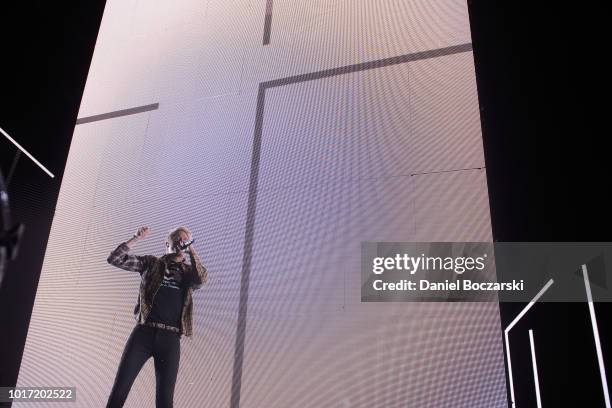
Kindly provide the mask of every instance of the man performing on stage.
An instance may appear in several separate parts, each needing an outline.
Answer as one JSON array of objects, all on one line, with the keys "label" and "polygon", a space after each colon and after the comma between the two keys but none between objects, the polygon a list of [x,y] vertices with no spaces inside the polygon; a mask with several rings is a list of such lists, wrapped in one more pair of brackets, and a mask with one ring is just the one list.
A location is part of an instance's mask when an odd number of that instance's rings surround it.
[{"label": "man performing on stage", "polygon": [[[128,253],[134,244],[148,235],[149,227],[140,227],[131,239],[120,244],[109,256],[107,260],[110,264],[123,269],[140,273],[141,279],[138,301],[134,311],[137,322],[126,343],[106,408],[122,407],[134,381],[145,362],[152,356],[154,360],[156,380],[156,407],[172,407],[174,391],[180,361],[180,339],[181,335],[192,336],[192,327],[193,291],[200,288],[208,279],[207,269],[201,262],[192,244],[192,234],[186,227],[179,227],[170,232],[166,241],[167,253],[160,257],[149,255],[139,256]],[[189,257],[190,263],[186,263],[186,253]]]}]

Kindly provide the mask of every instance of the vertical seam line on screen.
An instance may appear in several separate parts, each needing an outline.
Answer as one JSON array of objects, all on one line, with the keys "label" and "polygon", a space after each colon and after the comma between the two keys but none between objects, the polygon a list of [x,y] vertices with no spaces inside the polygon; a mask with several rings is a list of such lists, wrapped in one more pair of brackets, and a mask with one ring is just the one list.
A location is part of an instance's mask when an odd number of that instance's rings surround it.
[{"label": "vertical seam line on screen", "polygon": [[[138,162],[138,167],[135,173],[138,177],[142,176],[142,161],[145,149],[145,145],[148,139],[148,134],[151,116],[150,111],[147,115],[147,121],[139,154]],[[126,202],[134,203],[132,202],[134,201],[130,198],[129,193],[130,190],[128,188],[128,193],[126,196]]]},{"label": "vertical seam line on screen", "polygon": [[[248,293],[255,227],[255,218],[257,194],[257,189],[263,127],[266,89],[288,85],[373,69],[386,67],[404,63],[463,53],[473,51],[471,42],[452,46],[391,57],[303,74],[261,82],[258,88],[251,165],[251,171],[249,181],[249,191],[247,199],[247,213],[245,227],[245,240],[243,248],[243,261],[241,270],[238,318],[235,341],[235,347],[230,400],[230,408],[239,408],[246,333],[246,324]],[[273,0],[269,0],[270,5]]]},{"label": "vertical seam line on screen", "polygon": [[[412,79],[412,70],[408,67],[407,83],[408,93],[408,137],[411,138],[412,137],[414,128],[413,123],[414,118],[413,111],[413,105],[412,88],[414,85]],[[413,190],[410,193],[410,197],[412,197],[410,201],[411,205],[410,211],[412,212],[411,217],[413,220],[412,226],[413,228],[413,236],[416,237],[417,228],[416,205],[416,198],[414,193],[416,190],[416,182],[414,178],[412,178],[413,174],[410,174],[411,178],[409,180],[409,188]]]}]

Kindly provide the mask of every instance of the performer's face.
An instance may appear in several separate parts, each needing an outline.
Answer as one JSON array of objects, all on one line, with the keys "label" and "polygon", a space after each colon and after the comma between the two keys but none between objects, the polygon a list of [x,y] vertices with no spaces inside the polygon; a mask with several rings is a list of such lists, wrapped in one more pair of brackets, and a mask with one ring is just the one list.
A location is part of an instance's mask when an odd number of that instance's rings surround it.
[{"label": "performer's face", "polygon": [[184,260],[185,256],[186,249],[181,251],[181,245],[185,242],[191,239],[191,235],[181,230],[169,249],[169,252],[176,254],[175,260],[180,261]]}]

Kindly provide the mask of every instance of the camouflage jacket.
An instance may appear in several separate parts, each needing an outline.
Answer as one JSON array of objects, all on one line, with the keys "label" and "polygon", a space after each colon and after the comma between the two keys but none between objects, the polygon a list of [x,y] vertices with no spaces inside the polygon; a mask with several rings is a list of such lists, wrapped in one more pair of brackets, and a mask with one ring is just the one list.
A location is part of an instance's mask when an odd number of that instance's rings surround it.
[{"label": "camouflage jacket", "polygon": [[[167,254],[160,257],[149,255],[142,256],[130,254],[128,245],[124,242],[109,254],[107,263],[125,270],[139,272],[141,277],[138,300],[134,310],[134,316],[139,324],[143,324],[151,311],[154,297],[162,282],[168,258],[172,254]],[[180,334],[187,336],[192,336],[192,319],[193,301],[192,297],[193,291],[201,288],[203,284],[207,282],[207,270],[197,255],[190,253],[191,266],[185,263],[181,263],[183,269],[186,288],[181,315],[181,321]]]}]

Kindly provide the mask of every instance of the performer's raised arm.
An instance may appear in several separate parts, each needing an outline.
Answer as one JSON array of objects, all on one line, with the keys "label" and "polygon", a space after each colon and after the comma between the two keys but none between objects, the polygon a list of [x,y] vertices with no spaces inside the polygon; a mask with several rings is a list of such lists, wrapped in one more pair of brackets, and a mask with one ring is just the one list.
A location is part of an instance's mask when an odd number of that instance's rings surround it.
[{"label": "performer's raised arm", "polygon": [[137,229],[136,233],[128,240],[122,243],[114,250],[110,254],[107,259],[108,263],[119,268],[130,271],[138,272],[141,274],[146,270],[155,257],[150,255],[141,256],[130,254],[129,252],[133,245],[141,239],[144,239],[149,233],[149,227],[144,226]]}]

